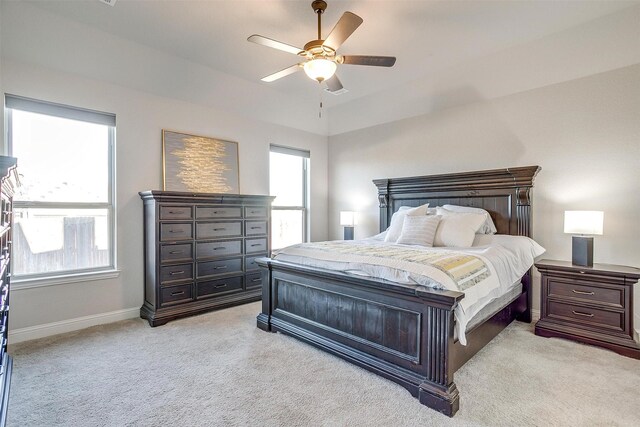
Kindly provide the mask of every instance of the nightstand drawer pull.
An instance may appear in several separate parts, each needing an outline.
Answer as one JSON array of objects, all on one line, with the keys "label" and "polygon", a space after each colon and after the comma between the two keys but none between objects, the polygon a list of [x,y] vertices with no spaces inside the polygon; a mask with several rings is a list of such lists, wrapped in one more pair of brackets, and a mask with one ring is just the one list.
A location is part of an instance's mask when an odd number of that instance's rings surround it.
[{"label": "nightstand drawer pull", "polygon": [[584,295],[594,295],[595,293],[593,291],[589,292],[585,291],[581,291],[573,289],[572,292],[577,294]]},{"label": "nightstand drawer pull", "polygon": [[594,317],[594,314],[590,313],[584,313],[573,310],[572,311],[574,315],[577,315],[587,317]]}]

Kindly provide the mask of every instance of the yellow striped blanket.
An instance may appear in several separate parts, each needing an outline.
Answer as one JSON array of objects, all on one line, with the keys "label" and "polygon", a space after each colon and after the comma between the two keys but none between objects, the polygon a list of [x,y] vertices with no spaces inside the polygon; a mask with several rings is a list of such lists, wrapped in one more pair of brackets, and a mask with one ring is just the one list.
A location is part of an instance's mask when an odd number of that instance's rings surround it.
[{"label": "yellow striped blanket", "polygon": [[[430,277],[433,281],[429,284],[435,288],[464,291],[486,279],[491,276],[491,271],[483,259],[477,256],[457,251],[440,248],[430,248],[385,244],[368,241],[327,241],[329,242],[308,243],[292,246],[279,251],[274,258],[286,260],[286,255],[315,259],[344,263],[354,270],[357,263],[372,264],[402,270]],[[312,262],[306,261],[307,265],[322,266]],[[443,273],[449,280],[444,280]]]}]

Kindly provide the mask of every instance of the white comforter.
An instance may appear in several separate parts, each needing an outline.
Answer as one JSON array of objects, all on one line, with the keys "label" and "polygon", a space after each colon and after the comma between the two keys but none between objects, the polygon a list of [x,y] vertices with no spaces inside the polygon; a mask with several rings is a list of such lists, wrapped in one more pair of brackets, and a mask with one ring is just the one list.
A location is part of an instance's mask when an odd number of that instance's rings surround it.
[{"label": "white comforter", "polygon": [[[318,250],[318,246],[313,244],[301,244],[288,247],[276,252],[274,258],[282,261],[353,274],[389,280],[397,283],[414,286],[419,285],[441,289],[464,292],[465,296],[455,310],[457,336],[462,344],[466,345],[465,329],[467,325],[478,312],[493,300],[508,292],[533,264],[535,258],[546,251],[533,240],[522,236],[494,235],[478,235],[472,248],[426,248],[418,246],[399,245],[386,242],[378,238],[373,238],[340,243],[358,248],[357,254],[335,252],[324,250]],[[419,251],[450,253],[454,252],[475,256],[484,262],[489,271],[481,275],[481,280],[469,287],[462,287],[443,272],[433,266],[367,255],[365,250],[379,248],[383,251],[395,247],[400,247],[420,255]]]}]

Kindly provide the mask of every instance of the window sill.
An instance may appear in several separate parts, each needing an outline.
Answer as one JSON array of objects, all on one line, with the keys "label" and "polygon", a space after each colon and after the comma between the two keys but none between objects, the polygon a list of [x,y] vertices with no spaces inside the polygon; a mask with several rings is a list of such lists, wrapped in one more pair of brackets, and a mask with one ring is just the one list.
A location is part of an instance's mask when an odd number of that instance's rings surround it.
[{"label": "window sill", "polygon": [[72,283],[92,281],[115,278],[119,276],[121,270],[109,270],[105,271],[71,274],[25,279],[13,278],[11,282],[11,291],[18,290],[42,287],[68,284]]}]

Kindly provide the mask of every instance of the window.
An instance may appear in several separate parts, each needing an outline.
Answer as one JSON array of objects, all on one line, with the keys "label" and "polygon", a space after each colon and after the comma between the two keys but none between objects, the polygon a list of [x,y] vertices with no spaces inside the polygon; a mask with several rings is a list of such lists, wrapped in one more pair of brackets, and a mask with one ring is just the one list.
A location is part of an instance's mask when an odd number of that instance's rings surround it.
[{"label": "window", "polygon": [[17,279],[31,279],[115,269],[114,242],[114,163],[115,115],[6,95],[5,100],[9,149],[12,156],[18,158],[18,169],[22,184],[14,198],[14,217],[12,273]]},{"label": "window", "polygon": [[272,248],[277,249],[298,243],[308,241],[308,204],[309,163],[310,153],[306,151],[271,145],[270,152],[270,195],[276,196],[272,205]]}]

